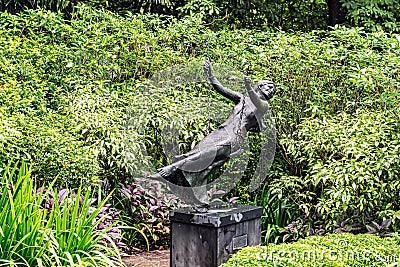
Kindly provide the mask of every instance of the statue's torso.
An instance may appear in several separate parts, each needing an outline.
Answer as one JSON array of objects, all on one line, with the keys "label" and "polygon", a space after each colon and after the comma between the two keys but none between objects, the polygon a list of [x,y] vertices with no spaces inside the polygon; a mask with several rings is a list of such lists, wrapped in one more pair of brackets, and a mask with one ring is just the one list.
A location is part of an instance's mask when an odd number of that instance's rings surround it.
[{"label": "statue's torso", "polygon": [[230,115],[227,120],[211,133],[196,146],[203,145],[210,142],[217,146],[232,146],[232,143],[242,142],[239,140],[243,140],[247,131],[258,131],[258,122],[256,116],[256,107],[251,101],[249,97],[245,97],[234,107]]},{"label": "statue's torso", "polygon": [[232,130],[241,131],[245,129],[248,131],[254,130],[254,129],[258,124],[256,114],[257,109],[255,105],[254,105],[249,97],[245,97],[233,108],[232,112],[228,118],[219,128],[224,128],[228,130]]}]

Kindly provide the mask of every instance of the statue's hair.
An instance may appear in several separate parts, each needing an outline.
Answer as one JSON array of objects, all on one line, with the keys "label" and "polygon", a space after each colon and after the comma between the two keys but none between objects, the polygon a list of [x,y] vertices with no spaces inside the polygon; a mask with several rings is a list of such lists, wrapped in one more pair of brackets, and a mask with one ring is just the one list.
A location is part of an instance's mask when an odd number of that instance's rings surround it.
[{"label": "statue's hair", "polygon": [[271,83],[271,81],[267,80],[262,80],[257,83],[257,87],[260,87],[258,86],[263,85]]}]

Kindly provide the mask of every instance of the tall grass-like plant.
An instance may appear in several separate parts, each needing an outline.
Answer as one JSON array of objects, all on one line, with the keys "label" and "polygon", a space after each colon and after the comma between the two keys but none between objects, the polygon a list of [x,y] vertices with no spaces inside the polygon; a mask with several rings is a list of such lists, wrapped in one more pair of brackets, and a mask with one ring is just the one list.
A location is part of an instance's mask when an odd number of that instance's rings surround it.
[{"label": "tall grass-like plant", "polygon": [[46,222],[47,210],[43,209],[38,205],[43,199],[43,194],[34,195],[34,183],[30,176],[30,170],[27,166],[23,164],[17,173],[17,168],[6,168],[0,184],[0,191],[1,195],[0,202],[0,264],[3,266],[13,266],[22,265],[29,266],[37,262],[38,259],[42,259],[50,246],[50,241],[49,236],[51,232],[44,229],[50,229],[50,224]]},{"label": "tall grass-like plant", "polygon": [[261,190],[259,194],[257,194],[253,202],[256,205],[264,207],[264,215],[262,218],[262,232],[263,240],[262,240],[264,244],[273,243],[279,243],[283,241],[283,234],[282,232],[287,225],[297,216],[298,216],[297,207],[295,204],[291,203],[286,199],[281,199],[277,194],[273,194],[272,189],[266,183]]},{"label": "tall grass-like plant", "polygon": [[71,193],[61,201],[54,201],[54,205],[50,215],[49,220],[52,224],[53,235],[51,237],[51,242],[48,255],[52,262],[56,261],[58,266],[113,266],[120,265],[117,260],[120,260],[118,249],[112,239],[107,233],[109,228],[97,231],[99,225],[105,221],[106,217],[95,219],[98,215],[108,199],[108,197],[101,202],[98,208],[91,208],[92,193],[88,190],[83,196],[80,188],[76,194]]},{"label": "tall grass-like plant", "polygon": [[[106,219],[94,220],[104,205],[107,198],[101,202],[98,208],[90,207],[91,192],[87,192],[81,197],[66,197],[54,201],[50,209],[45,205],[48,201],[49,194],[52,190],[51,186],[46,190],[37,190],[34,180],[30,176],[31,170],[26,164],[22,164],[18,172],[16,166],[6,168],[0,183],[0,266],[118,266],[122,265],[117,249],[112,240],[107,234],[107,229],[98,232],[96,227]],[[80,196],[80,189],[76,195]]]}]

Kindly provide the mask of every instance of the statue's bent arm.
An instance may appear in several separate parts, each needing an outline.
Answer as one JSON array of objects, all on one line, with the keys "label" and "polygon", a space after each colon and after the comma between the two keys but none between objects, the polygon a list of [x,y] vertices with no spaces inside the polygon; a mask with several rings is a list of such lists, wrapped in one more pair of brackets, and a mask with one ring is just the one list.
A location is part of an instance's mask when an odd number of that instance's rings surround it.
[{"label": "statue's bent arm", "polygon": [[211,64],[209,60],[207,60],[204,65],[204,69],[207,77],[215,90],[225,97],[229,99],[235,103],[237,105],[244,96],[241,94],[225,87],[220,83],[218,79],[214,77],[212,73],[212,69]]},{"label": "statue's bent arm", "polygon": [[266,110],[268,106],[267,101],[262,100],[259,95],[255,92],[253,87],[251,85],[251,81],[249,77],[245,76],[244,83],[250,98],[254,105],[258,108],[262,110]]},{"label": "statue's bent arm", "polygon": [[234,102],[236,104],[238,104],[243,96],[243,95],[239,93],[229,89],[225,87],[214,77],[213,77],[209,79],[214,89],[222,95]]}]

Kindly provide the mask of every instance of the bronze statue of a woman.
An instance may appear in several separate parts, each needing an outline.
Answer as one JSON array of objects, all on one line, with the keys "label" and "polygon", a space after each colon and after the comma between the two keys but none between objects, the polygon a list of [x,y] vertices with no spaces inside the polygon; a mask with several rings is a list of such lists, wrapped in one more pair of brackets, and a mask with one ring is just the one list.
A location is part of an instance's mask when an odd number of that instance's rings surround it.
[{"label": "bronze statue of a woman", "polygon": [[243,80],[249,97],[242,94],[224,87],[213,75],[210,61],[206,60],[204,67],[205,74],[215,90],[225,97],[237,104],[233,109],[231,114],[226,121],[202,140],[190,151],[184,154],[176,156],[173,163],[157,170],[159,172],[149,177],[158,180],[162,178],[170,182],[178,185],[195,187],[205,185],[208,177],[222,166],[226,162],[236,154],[241,152],[241,147],[247,131],[261,131],[265,126],[263,123],[263,116],[269,108],[267,102],[274,94],[276,90],[272,82],[264,80],[259,82],[255,88],[252,88],[250,79],[246,76]]}]

